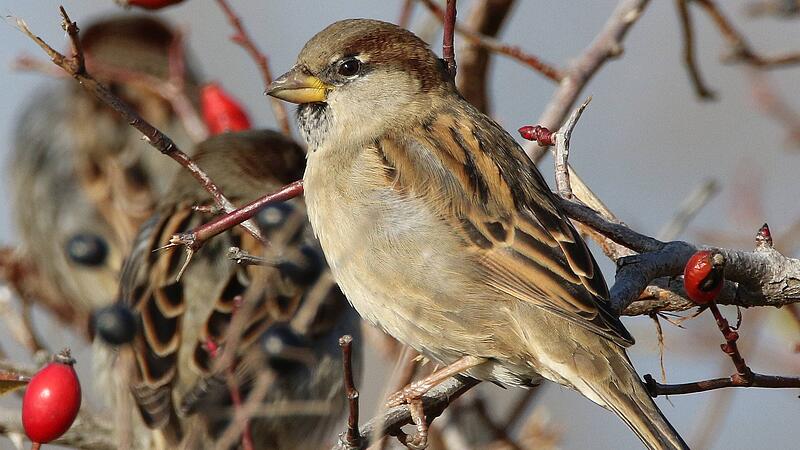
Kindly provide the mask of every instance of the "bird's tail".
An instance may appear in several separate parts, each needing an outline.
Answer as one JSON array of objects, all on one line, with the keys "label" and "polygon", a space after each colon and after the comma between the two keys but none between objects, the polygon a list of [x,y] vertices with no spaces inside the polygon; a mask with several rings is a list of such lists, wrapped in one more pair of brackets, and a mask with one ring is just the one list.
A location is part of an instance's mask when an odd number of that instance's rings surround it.
[{"label": "bird's tail", "polygon": [[661,412],[649,394],[633,368],[624,352],[619,352],[617,361],[611,364],[611,382],[600,386],[594,385],[590,387],[585,385],[583,387],[591,389],[592,393],[584,392],[584,394],[596,401],[598,396],[601,404],[618,415],[638,436],[649,450],[666,450],[689,449],[686,443]]}]

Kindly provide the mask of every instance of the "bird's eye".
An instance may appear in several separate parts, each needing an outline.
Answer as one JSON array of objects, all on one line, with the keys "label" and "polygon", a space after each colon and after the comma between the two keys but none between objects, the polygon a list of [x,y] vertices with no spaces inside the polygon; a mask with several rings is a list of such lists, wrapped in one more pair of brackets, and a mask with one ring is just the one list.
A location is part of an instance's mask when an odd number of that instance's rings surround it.
[{"label": "bird's eye", "polygon": [[68,241],[65,249],[69,259],[78,264],[93,267],[99,266],[104,263],[109,251],[107,242],[102,237],[92,233],[79,233],[72,236]]},{"label": "bird's eye", "polygon": [[361,63],[358,59],[354,58],[348,58],[341,61],[337,69],[338,74],[346,77],[350,77],[356,75],[360,71],[361,67]]}]

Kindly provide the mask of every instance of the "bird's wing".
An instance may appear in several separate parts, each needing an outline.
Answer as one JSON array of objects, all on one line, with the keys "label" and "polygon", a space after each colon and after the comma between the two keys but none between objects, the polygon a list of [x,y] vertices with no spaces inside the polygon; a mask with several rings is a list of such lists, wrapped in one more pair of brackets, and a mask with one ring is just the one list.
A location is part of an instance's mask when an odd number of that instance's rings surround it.
[{"label": "bird's wing", "polygon": [[462,110],[446,110],[430,114],[419,133],[390,133],[375,143],[374,149],[384,161],[386,183],[409,195],[422,197],[462,238],[467,252],[475,255],[488,288],[545,309],[624,346],[634,343],[632,337],[611,310],[608,300],[608,290],[597,263],[576,230],[555,204],[553,194],[538,171],[511,136],[492,120],[462,101]]}]

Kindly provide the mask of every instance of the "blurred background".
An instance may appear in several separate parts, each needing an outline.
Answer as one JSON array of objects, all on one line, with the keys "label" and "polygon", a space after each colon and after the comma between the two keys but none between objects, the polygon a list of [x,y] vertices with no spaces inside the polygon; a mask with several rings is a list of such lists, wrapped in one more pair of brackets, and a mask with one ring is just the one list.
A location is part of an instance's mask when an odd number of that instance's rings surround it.
[{"label": "blurred background", "polygon": [[[584,92],[594,98],[573,134],[570,161],[591,188],[623,220],[638,231],[654,236],[672,217],[683,200],[704,181],[716,180],[721,188],[679,237],[702,244],[752,249],[755,232],[764,221],[770,224],[779,249],[796,258],[800,237],[794,229],[800,218],[799,198],[800,138],[768,115],[753,88],[766,89],[800,112],[800,66],[757,72],[743,65],[722,65],[720,57],[728,47],[702,11],[692,7],[701,75],[717,95],[716,101],[698,101],[682,61],[682,38],[674,2],[652,2],[624,42],[624,55],[603,67]],[[795,447],[800,439],[798,392],[790,390],[738,389],[657,399],[660,408],[694,448],[738,449]],[[67,48],[57,11],[61,2],[79,26],[105,14],[131,14],[109,0],[28,2],[0,0],[0,11],[7,19],[0,27],[0,105],[0,135],[5,145],[0,154],[6,162],[21,107],[42,87],[55,82],[46,75],[12,70],[12,62],[23,53],[44,58],[37,46],[14,27],[15,18],[24,19],[33,31],[58,48]],[[268,56],[275,76],[288,69],[305,41],[332,21],[353,17],[368,17],[397,22],[403,1],[342,0],[334,2],[303,0],[287,1],[232,1],[255,41]],[[257,126],[276,127],[257,67],[247,54],[228,39],[233,32],[215,3],[194,0],[156,13],[184,30],[202,80],[217,80],[244,103]],[[618,2],[598,0],[589,2],[518,1],[499,38],[563,68],[591,42]],[[639,449],[639,442],[615,416],[566,389],[547,384],[529,408],[539,425],[559,435],[558,448]],[[684,330],[664,322],[665,342],[664,364],[669,382],[683,382],[731,375],[733,367],[718,347],[721,338],[709,313],[683,323]],[[746,362],[758,373],[800,375],[800,355],[796,351],[800,329],[784,310],[744,310],[741,345]],[[509,58],[494,56],[489,85],[494,116],[508,131],[535,122],[556,87],[552,82]],[[736,0],[721,5],[756,50],[768,55],[800,50],[800,19],[750,18],[744,12],[750,1]],[[91,390],[90,353],[82,341],[51,322],[47,315],[35,310],[34,318],[46,341],[56,348],[73,343],[90,407],[99,402]],[[624,318],[638,342],[629,353],[640,374],[660,374],[658,348],[652,319]],[[362,418],[370,418],[378,405],[390,363],[370,346],[361,383]],[[525,392],[481,385],[480,389],[494,411],[503,411]],[[0,214],[0,237],[3,246],[14,246],[16,232],[10,214]],[[411,29],[424,29],[431,17],[425,8],[416,6]],[[10,205],[8,182],[0,184],[0,205]],[[613,264],[599,255],[609,284],[613,284]],[[25,363],[28,354],[4,344],[11,357]],[[459,18],[466,18],[474,1],[459,1]],[[552,161],[548,158],[540,165],[546,179],[552,180]],[[434,48],[440,51],[440,33],[431,35]],[[0,439],[0,448],[13,448],[9,442]],[[729,317],[735,317],[735,309],[723,309]],[[10,339],[0,329],[0,341]]]}]

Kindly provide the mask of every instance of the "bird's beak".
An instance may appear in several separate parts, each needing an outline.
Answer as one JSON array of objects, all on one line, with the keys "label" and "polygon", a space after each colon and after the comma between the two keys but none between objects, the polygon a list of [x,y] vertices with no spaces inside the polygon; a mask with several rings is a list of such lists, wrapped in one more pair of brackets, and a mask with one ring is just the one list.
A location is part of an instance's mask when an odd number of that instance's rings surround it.
[{"label": "bird's beak", "polygon": [[265,94],[290,102],[300,104],[319,102],[324,102],[331,87],[315,76],[309,75],[296,67],[274,80],[267,88]]}]

